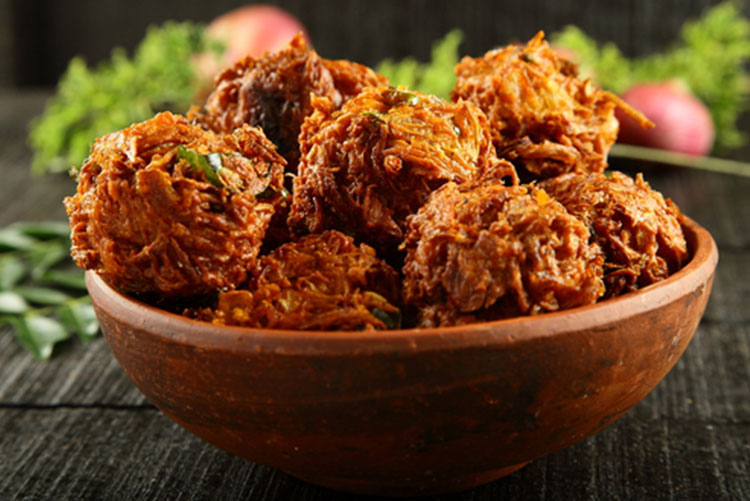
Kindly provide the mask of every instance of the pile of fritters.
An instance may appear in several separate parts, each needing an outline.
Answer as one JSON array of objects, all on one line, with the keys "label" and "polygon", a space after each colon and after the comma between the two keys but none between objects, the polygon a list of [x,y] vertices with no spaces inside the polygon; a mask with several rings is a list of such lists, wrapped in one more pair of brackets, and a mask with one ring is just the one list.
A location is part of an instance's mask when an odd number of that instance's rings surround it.
[{"label": "pile of fritters", "polygon": [[689,258],[676,206],[649,187],[640,175],[634,180],[622,173],[603,174],[619,126],[613,112],[618,105],[648,125],[639,113],[577,75],[577,68],[550,48],[540,33],[528,43],[491,51],[481,58],[464,58],[456,68],[457,82],[450,102],[404,88],[389,87],[387,80],[362,64],[323,59],[298,36],[284,50],[255,59],[246,57],[217,76],[214,89],[202,106],[194,106],[186,118],[166,113],[99,139],[79,173],[78,193],[64,201],[71,221],[74,260],[83,268],[95,270],[113,286],[127,293],[152,295],[157,303],[183,304],[187,316],[219,324],[281,329],[348,330],[454,325],[555,311],[585,305],[647,286],[676,272]]}]

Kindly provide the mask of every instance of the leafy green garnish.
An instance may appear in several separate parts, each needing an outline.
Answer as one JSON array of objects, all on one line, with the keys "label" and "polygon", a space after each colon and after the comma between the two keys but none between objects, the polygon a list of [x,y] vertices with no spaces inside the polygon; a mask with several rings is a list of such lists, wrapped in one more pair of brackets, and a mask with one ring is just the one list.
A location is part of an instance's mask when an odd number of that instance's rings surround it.
[{"label": "leafy green garnish", "polygon": [[110,60],[102,62],[96,69],[89,69],[82,57],[72,59],[58,86],[57,93],[47,104],[44,114],[31,123],[29,140],[33,153],[32,172],[39,174],[47,172],[66,172],[72,166],[81,164],[88,155],[93,141],[98,137],[152,117],[157,112],[167,110],[182,113],[186,111],[194,98],[200,84],[191,65],[191,57],[206,50],[218,53],[223,50],[220,44],[206,40],[203,26],[187,22],[169,22],[157,27],[150,28],[130,59],[121,48],[113,49]]},{"label": "leafy green garnish", "polygon": [[369,118],[371,125],[375,128],[379,127],[386,124],[386,122],[383,118],[381,113],[373,111],[364,111],[366,112],[361,112],[361,116]]},{"label": "leafy green garnish", "polygon": [[386,325],[387,329],[398,329],[401,327],[402,319],[400,310],[396,310],[396,311],[390,314],[378,308],[374,308],[371,312],[374,317],[382,321]]},{"label": "leafy green garnish", "polygon": [[85,343],[89,342],[97,336],[99,327],[93,306],[88,302],[72,302],[65,305],[58,310],[58,315],[60,320],[67,330],[76,333],[81,341]]},{"label": "leafy green garnish", "polygon": [[29,308],[28,304],[22,296],[15,292],[9,291],[0,291],[0,314],[17,314],[24,313]]},{"label": "leafy green garnish", "polygon": [[736,126],[737,119],[742,112],[750,108],[750,75],[746,67],[750,59],[750,21],[744,18],[733,3],[725,2],[707,10],[701,19],[687,23],[682,27],[680,41],[664,52],[634,59],[626,58],[613,43],[599,44],[576,27],[570,26],[551,37],[553,44],[573,51],[580,63],[583,74],[591,76],[602,87],[616,93],[622,93],[634,84],[645,82],[657,82],[674,78],[683,80],[691,90],[710,110],[716,130],[716,143],[719,148],[738,147],[747,141],[747,134],[743,134]]},{"label": "leafy green garnish", "polygon": [[38,223],[19,223],[0,229],[5,245],[0,246],[0,325],[7,324],[11,325],[19,342],[37,358],[43,360],[50,357],[56,344],[76,335],[85,343],[98,334],[98,326],[90,300],[87,295],[82,270],[74,267],[69,256],[68,224],[53,222]]},{"label": "leafy green garnish", "polygon": [[48,317],[28,314],[21,317],[13,318],[11,322],[16,331],[16,337],[20,343],[30,351],[39,360],[44,360],[49,358],[52,354],[54,345],[69,338],[71,334],[66,330],[62,324],[54,319]]},{"label": "leafy green garnish", "polygon": [[409,88],[427,94],[435,95],[447,100],[455,84],[454,69],[459,60],[458,49],[463,38],[462,31],[455,29],[446,34],[443,38],[435,42],[432,47],[431,59],[430,63],[421,63],[412,57],[409,57],[397,62],[387,58],[377,66],[376,71],[387,77],[393,86],[405,85]]},{"label": "leafy green garnish", "polygon": [[224,188],[233,193],[237,192],[242,183],[240,176],[229,168],[224,167],[222,159],[224,155],[219,153],[202,154],[181,145],[177,148],[177,156],[185,161],[198,171],[203,173],[208,181],[218,188]]},{"label": "leafy green garnish", "polygon": [[204,174],[210,183],[219,188],[225,187],[219,176],[219,172],[223,167],[220,156],[217,160],[218,154],[214,153],[208,155],[204,155],[180,145],[177,149],[177,153],[178,157],[186,161],[196,169]]}]

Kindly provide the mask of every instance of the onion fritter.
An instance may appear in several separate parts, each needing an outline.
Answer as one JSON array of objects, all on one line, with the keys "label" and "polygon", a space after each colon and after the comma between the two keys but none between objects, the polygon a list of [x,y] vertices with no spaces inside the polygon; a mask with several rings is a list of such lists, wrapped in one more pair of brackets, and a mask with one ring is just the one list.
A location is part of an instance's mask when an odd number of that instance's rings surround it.
[{"label": "onion fritter", "polygon": [[388,79],[384,76],[363,65],[346,60],[332,60],[322,59],[324,66],[330,73],[333,79],[335,88],[340,93],[343,103],[354,97],[367,87],[386,86],[389,84]]},{"label": "onion fritter", "polygon": [[246,279],[246,271],[255,261],[275,205],[281,203],[284,161],[259,129],[245,126],[230,134],[216,134],[191,124],[184,118],[167,112],[96,140],[87,162],[79,170],[77,194],[64,200],[72,231],[72,256],[80,267],[96,271],[114,287],[130,293],[157,293],[162,297],[187,296],[236,287]]},{"label": "onion fritter", "polygon": [[245,57],[216,77],[213,91],[207,99],[202,113],[194,108],[189,116],[203,126],[215,131],[229,133],[245,123],[261,127],[268,138],[278,146],[279,153],[286,159],[290,170],[294,171],[299,156],[297,138],[304,118],[312,112],[310,101],[311,94],[328,98],[337,103],[341,103],[341,96],[335,88],[333,79],[316,52],[307,48],[303,36],[299,33],[290,43],[289,47],[274,53],[267,53],[259,58]]},{"label": "onion fritter", "polygon": [[323,59],[313,50],[307,47],[303,35],[299,33],[290,43],[288,48],[256,58],[245,57],[221,73],[215,81],[213,92],[208,97],[203,109],[193,108],[188,117],[205,127],[218,132],[230,132],[245,123],[261,127],[269,139],[278,146],[279,152],[287,161],[287,170],[294,173],[299,159],[298,135],[304,119],[312,113],[311,95],[327,98],[337,107],[368,85],[387,85],[387,79],[364,66],[346,61],[332,61]]},{"label": "onion fritter", "polygon": [[558,55],[543,39],[544,33],[540,32],[526,45],[513,45],[487,52],[482,58],[464,57],[456,68],[457,81],[451,98],[468,100],[479,106],[487,115],[492,128],[492,137],[499,157],[511,160],[525,177],[544,178],[571,171],[602,172],[607,166],[607,155],[618,134],[618,122],[614,114],[615,107],[621,107],[644,127],[650,124],[647,119],[611,93],[596,88],[590,81],[578,78],[576,66]]},{"label": "onion fritter", "polygon": [[651,189],[640,174],[634,180],[626,175],[615,171],[609,177],[603,174],[581,174],[571,173],[546,180],[539,185],[551,196],[564,205],[568,211],[580,219],[591,229],[593,241],[599,244],[606,256],[604,281],[606,286],[606,298],[637,289],[665,278],[679,269],[688,259],[687,246],[679,220],[679,210],[669,199],[665,200],[660,193]]},{"label": "onion fritter", "polygon": [[605,292],[601,278],[603,258],[597,245],[589,243],[590,235],[584,224],[566,211],[563,206],[548,197],[543,191],[523,186],[506,187],[494,182],[477,185],[448,183],[432,194],[428,203],[409,219],[409,230],[403,245],[407,252],[404,270],[404,300],[419,309],[419,324],[424,327],[481,321],[561,310],[595,302]]},{"label": "onion fritter", "polygon": [[336,229],[356,236],[379,249],[397,246],[403,236],[406,218],[417,211],[426,201],[431,191],[448,181],[465,182],[480,176],[510,177],[516,183],[515,171],[512,165],[497,158],[490,139],[485,116],[478,108],[466,102],[450,103],[436,97],[389,87],[369,87],[338,110],[327,100],[314,99],[315,113],[305,121],[300,138],[301,158],[298,175],[294,182],[294,192],[289,221],[290,227],[300,232],[319,232],[325,229]]},{"label": "onion fritter", "polygon": [[383,329],[397,327],[400,319],[398,274],[389,266],[377,258],[373,249],[363,243],[357,248],[352,238],[335,231],[329,231],[311,235],[283,245],[266,256],[259,258],[247,288],[219,294],[217,308],[186,312],[192,316],[219,324],[281,329],[332,330]]}]

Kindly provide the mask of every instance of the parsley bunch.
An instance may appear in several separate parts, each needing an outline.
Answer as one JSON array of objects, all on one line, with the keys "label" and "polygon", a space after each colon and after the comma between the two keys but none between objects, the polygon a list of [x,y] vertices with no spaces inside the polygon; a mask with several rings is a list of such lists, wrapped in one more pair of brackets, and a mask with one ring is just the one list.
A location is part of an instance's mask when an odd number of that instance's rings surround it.
[{"label": "parsley bunch", "polygon": [[98,137],[150,118],[160,111],[169,110],[182,113],[188,109],[200,85],[191,65],[193,55],[209,50],[220,53],[223,49],[219,43],[206,40],[203,26],[187,22],[168,22],[160,26],[150,28],[130,59],[122,48],[113,49],[110,60],[102,62],[96,69],[90,69],[81,57],[73,58],[58,85],[57,94],[48,102],[43,115],[34,120],[30,127],[29,141],[33,151],[32,172],[37,174],[67,171],[73,166],[80,165],[88,155],[93,141]]}]

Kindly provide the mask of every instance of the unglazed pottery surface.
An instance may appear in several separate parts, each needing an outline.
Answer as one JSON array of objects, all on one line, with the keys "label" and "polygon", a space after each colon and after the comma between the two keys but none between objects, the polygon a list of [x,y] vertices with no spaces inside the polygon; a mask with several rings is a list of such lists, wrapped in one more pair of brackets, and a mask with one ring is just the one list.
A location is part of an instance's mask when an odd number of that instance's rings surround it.
[{"label": "unglazed pottery surface", "polygon": [[574,310],[458,327],[370,332],[278,331],[220,326],[199,322],[154,308],[116,292],[91,271],[86,280],[105,338],[122,368],[151,402],[183,427],[209,443],[253,461],[277,467],[307,481],[350,492],[402,496],[437,494],[465,489],[510,474],[531,460],[577,443],[612,423],[644,398],[675,364],[694,334],[708,299],[719,254],[709,233],[687,218],[684,227],[692,258],[684,268],[666,280],[633,293]]}]

